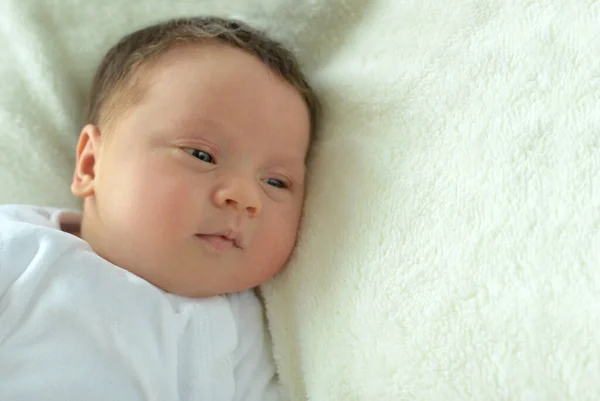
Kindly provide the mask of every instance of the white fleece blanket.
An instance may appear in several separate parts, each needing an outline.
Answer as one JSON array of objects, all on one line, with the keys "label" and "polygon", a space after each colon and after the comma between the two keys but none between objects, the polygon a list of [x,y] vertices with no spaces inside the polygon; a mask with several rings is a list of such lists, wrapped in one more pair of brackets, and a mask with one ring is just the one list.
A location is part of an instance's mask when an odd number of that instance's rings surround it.
[{"label": "white fleece blanket", "polygon": [[109,45],[124,33],[153,21],[183,14],[213,13],[239,16],[262,27],[294,49],[322,97],[325,117],[311,172],[305,222],[298,249],[287,271],[263,288],[280,376],[290,400],[600,400],[600,0],[372,0],[285,0],[175,1],[1,0],[0,7],[0,201],[74,207],[68,188],[81,110],[93,68]]}]

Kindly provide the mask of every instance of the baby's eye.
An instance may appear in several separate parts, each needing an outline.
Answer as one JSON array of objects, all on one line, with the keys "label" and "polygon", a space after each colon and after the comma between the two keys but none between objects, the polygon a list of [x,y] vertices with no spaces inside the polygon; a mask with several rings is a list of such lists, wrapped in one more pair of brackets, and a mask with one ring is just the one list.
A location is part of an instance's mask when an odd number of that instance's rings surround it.
[{"label": "baby's eye", "polygon": [[280,180],[276,179],[266,179],[265,182],[269,185],[274,186],[274,187],[283,189],[288,188],[287,184],[284,182]]},{"label": "baby's eye", "polygon": [[207,163],[214,163],[214,160],[213,156],[209,153],[201,150],[193,149],[186,148],[185,151],[191,155],[196,158]]}]

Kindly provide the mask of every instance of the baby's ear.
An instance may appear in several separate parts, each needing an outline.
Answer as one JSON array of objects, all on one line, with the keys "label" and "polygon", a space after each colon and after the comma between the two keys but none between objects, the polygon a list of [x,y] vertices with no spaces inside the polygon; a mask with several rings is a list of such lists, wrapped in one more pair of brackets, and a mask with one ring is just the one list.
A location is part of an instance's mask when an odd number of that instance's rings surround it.
[{"label": "baby's ear", "polygon": [[85,198],[94,194],[94,189],[96,165],[99,155],[101,143],[101,133],[97,126],[88,124],[81,131],[76,151],[76,164],[74,172],[73,179],[71,186],[71,191],[76,197]]}]

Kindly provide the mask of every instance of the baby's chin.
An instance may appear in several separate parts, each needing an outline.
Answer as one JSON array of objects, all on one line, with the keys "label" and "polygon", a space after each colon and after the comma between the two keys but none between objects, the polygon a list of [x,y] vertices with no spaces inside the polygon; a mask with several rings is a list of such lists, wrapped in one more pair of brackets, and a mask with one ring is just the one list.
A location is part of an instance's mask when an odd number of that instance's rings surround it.
[{"label": "baby's chin", "polygon": [[161,273],[134,271],[137,269],[125,269],[148,282],[154,286],[165,292],[187,298],[206,298],[241,292],[254,289],[272,278],[273,275],[259,278],[255,277],[241,277],[238,273],[234,279],[227,279],[217,274],[212,275],[207,273],[194,275],[170,275],[160,274],[166,270],[173,273],[172,265],[170,270],[164,269]]}]

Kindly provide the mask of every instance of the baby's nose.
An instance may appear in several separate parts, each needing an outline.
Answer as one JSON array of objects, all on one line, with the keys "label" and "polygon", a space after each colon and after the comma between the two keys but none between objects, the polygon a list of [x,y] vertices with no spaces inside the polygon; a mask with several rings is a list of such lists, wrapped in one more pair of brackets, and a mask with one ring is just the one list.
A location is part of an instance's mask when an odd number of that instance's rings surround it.
[{"label": "baby's nose", "polygon": [[246,202],[241,202],[231,198],[226,199],[226,204],[231,207],[239,211],[243,211],[246,210],[251,218],[259,214],[260,208],[258,202],[254,202],[250,201]]},{"label": "baby's nose", "polygon": [[239,212],[247,212],[250,217],[255,217],[261,212],[262,204],[260,198],[260,194],[257,189],[257,185],[244,180],[238,179],[239,180],[231,181],[217,190],[215,196],[215,203],[221,207],[230,207]]}]

